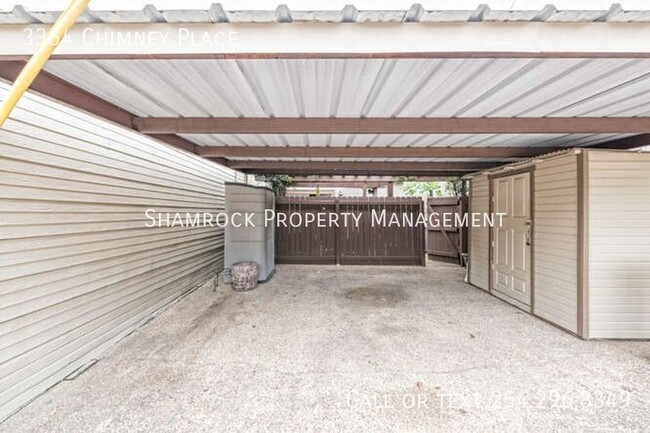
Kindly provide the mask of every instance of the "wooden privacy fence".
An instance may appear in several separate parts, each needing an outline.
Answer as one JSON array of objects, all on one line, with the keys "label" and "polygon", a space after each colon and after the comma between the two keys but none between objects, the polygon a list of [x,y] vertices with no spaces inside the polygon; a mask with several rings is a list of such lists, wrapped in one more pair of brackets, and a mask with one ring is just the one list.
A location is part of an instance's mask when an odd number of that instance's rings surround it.
[{"label": "wooden privacy fence", "polygon": [[[468,230],[467,226],[458,226],[456,223],[456,214],[461,217],[467,213],[468,205],[467,197],[445,197],[435,198],[429,197],[427,200],[427,211],[429,215],[434,212],[438,214],[438,218],[432,218],[435,224],[436,220],[439,224],[430,225],[427,230],[426,247],[426,251],[431,258],[448,261],[454,261],[462,264],[462,255],[467,253],[467,238]],[[452,227],[445,227],[445,217],[451,222]]]},{"label": "wooden privacy fence", "polygon": [[[403,222],[403,214],[412,214],[414,224],[418,215],[424,212],[422,199],[416,198],[366,197],[327,198],[312,197],[276,197],[276,213],[283,213],[289,215],[296,213],[304,216],[308,213],[338,214],[339,226],[329,223],[329,216],[325,219],[327,223],[322,228],[316,224],[292,226],[276,225],[276,262],[289,264],[392,265],[425,265],[425,224],[401,225],[388,224],[391,219]],[[384,210],[386,224],[373,224],[373,215],[380,216]],[[351,215],[356,215],[359,221],[357,226]],[[348,214],[347,225],[343,220],[344,214]]]}]

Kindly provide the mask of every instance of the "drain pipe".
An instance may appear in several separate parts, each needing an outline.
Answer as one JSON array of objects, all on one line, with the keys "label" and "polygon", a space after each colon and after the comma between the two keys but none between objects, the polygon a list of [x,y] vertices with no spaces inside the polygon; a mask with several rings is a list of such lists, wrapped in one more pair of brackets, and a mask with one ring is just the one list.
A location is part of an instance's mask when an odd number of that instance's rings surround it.
[{"label": "drain pipe", "polygon": [[64,37],[66,33],[75,23],[77,19],[89,4],[90,0],[71,0],[70,4],[60,15],[48,33],[42,46],[37,49],[20,73],[14,82],[7,96],[0,107],[0,128],[3,125],[13,110],[24,93],[40,72],[54,50]]}]

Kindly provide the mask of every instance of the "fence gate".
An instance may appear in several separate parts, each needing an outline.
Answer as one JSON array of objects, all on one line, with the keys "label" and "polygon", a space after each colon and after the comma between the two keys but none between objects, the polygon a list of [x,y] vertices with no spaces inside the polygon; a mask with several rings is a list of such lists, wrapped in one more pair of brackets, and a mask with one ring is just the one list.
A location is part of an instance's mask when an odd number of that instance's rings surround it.
[{"label": "fence gate", "polygon": [[[316,224],[301,224],[297,227],[280,225],[276,226],[276,262],[282,264],[330,264],[353,265],[425,265],[425,224],[415,225],[418,214],[423,213],[423,201],[417,198],[367,197],[326,198],[314,197],[276,197],[276,212],[290,215],[295,213],[302,215],[303,222],[307,213],[322,213],[327,214],[325,227],[320,227]],[[338,214],[339,226],[329,225],[329,214]],[[411,216],[414,224],[402,224],[404,215]],[[385,213],[386,224],[378,224],[376,219]],[[348,225],[343,224],[344,214],[348,214]],[[357,215],[359,222],[357,226],[351,215]],[[391,219],[400,221],[400,225],[390,224]]]},{"label": "fence gate", "polygon": [[426,251],[430,258],[461,263],[462,255],[467,253],[467,225],[460,227],[456,225],[456,215],[462,216],[467,213],[467,197],[445,197],[435,198],[429,197],[427,200],[427,211],[429,215],[435,212],[439,217],[433,218],[434,224],[429,226],[427,230],[426,247]]}]

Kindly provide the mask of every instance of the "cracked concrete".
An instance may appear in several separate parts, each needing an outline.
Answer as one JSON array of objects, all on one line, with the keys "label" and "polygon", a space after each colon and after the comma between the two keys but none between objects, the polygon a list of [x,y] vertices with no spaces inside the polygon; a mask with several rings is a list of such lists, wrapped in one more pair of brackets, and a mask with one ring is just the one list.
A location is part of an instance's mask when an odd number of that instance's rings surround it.
[{"label": "cracked concrete", "polygon": [[139,431],[186,432],[243,431],[555,431],[642,431],[650,425],[648,402],[650,398],[650,342],[582,341],[462,282],[462,270],[451,265],[437,264],[425,268],[387,267],[281,266],[272,281],[251,292],[236,293],[222,284],[215,294],[209,286],[198,290],[109,350],[94,366],[74,380],[60,383],[0,425],[2,432]]}]

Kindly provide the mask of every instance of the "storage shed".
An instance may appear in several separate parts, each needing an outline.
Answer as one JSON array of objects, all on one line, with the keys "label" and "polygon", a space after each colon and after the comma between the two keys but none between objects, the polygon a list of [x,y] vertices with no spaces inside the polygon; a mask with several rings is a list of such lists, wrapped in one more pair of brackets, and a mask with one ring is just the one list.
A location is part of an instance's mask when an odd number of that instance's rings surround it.
[{"label": "storage shed", "polygon": [[503,224],[470,228],[469,251],[469,282],[474,285],[582,338],[650,338],[650,226],[647,219],[650,208],[650,153],[593,149],[576,149],[548,155],[478,173],[470,177],[470,212],[504,212]]}]

